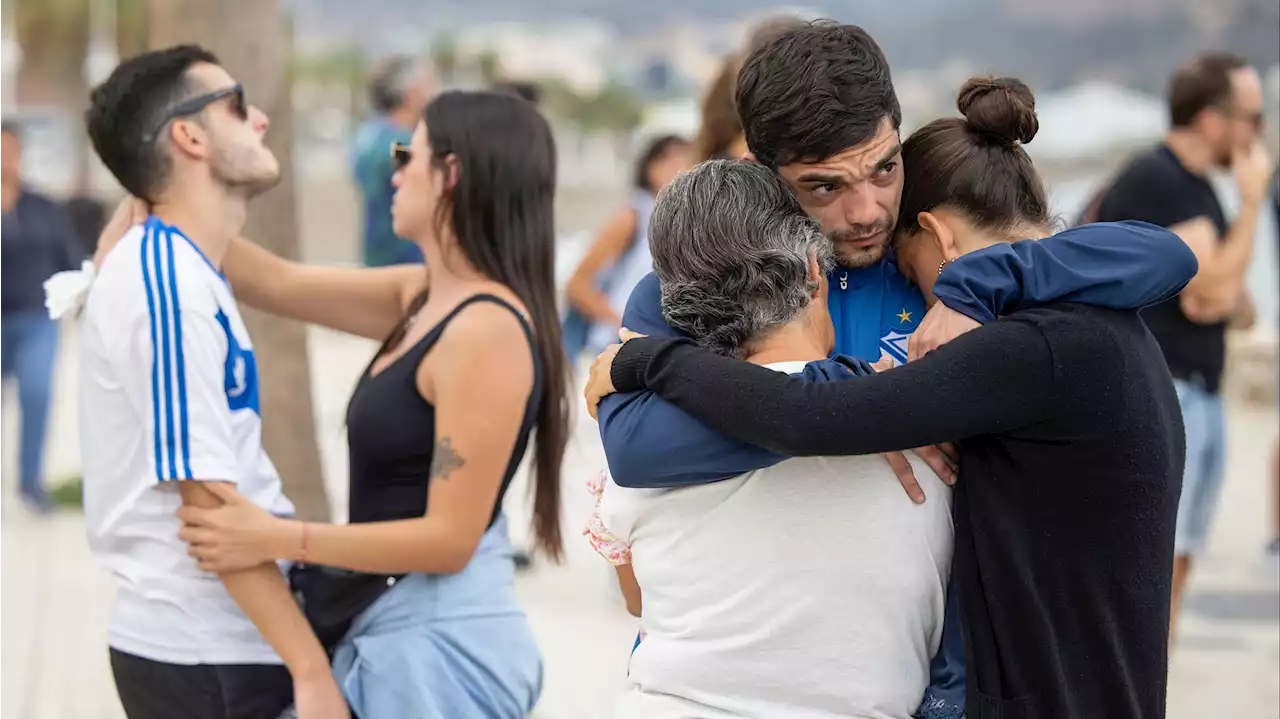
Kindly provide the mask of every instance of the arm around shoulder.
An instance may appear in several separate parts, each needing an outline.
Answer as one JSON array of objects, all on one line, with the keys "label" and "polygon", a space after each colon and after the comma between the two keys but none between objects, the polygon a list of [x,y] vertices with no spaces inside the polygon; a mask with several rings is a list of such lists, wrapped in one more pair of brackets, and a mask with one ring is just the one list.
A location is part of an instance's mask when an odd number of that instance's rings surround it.
[{"label": "arm around shoulder", "polygon": [[1048,411],[1054,376],[1052,356],[1042,331],[1031,321],[1010,318],[975,329],[921,359],[884,373],[833,383],[816,384],[701,349],[686,341],[634,340],[624,345],[613,365],[614,386],[623,391],[646,387],[731,437],[791,456],[871,454],[908,449],[1011,429],[1034,421]]},{"label": "arm around shoulder", "polygon": [[228,251],[224,264],[226,274],[237,294],[245,303],[262,311],[380,341],[386,337],[400,320],[413,298],[427,288],[427,273],[423,265],[402,265],[380,268],[367,268],[311,265],[283,258],[244,238],[238,238]]}]

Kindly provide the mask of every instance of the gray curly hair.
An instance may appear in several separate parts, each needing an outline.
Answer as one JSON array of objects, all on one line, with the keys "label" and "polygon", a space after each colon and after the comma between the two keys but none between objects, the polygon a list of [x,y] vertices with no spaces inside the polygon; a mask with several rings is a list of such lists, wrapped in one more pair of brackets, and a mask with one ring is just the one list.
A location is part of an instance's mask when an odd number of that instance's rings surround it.
[{"label": "gray curly hair", "polygon": [[807,216],[789,188],[774,172],[759,164],[728,160],[716,160],[703,163],[678,177],[658,194],[649,226],[649,243],[655,269],[661,281],[661,309],[668,324],[718,353],[740,358],[747,356],[750,345],[775,328],[793,321],[808,305],[819,283],[809,276],[810,258],[815,255],[824,274],[833,265],[833,248],[815,221]]}]

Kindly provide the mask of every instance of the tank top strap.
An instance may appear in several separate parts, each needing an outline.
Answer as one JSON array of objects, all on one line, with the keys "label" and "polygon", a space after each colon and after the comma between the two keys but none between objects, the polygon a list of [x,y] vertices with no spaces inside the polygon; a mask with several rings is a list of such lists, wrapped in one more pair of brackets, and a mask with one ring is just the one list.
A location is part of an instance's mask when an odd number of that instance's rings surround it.
[{"label": "tank top strap", "polygon": [[434,345],[452,320],[456,318],[464,309],[473,304],[480,302],[490,302],[503,307],[511,312],[519,322],[532,349],[534,344],[534,336],[532,328],[523,314],[510,303],[504,299],[495,295],[486,293],[479,293],[463,300],[448,313],[420,340],[419,346],[411,350],[424,352]]},{"label": "tank top strap", "polygon": [[[498,296],[486,293],[481,293],[469,297],[461,302],[442,319],[423,339],[420,346],[412,351],[419,354],[411,363],[414,367],[422,360],[450,322],[467,307],[478,302],[491,302],[505,308],[515,316],[522,328],[531,353],[533,365],[533,385],[526,401],[524,414],[514,450],[503,480],[503,493],[511,480],[525,451],[529,437],[536,423],[536,414],[542,398],[543,385],[545,381],[544,372],[532,326],[522,313],[509,302]],[[495,506],[493,518],[497,517],[501,507]]]}]

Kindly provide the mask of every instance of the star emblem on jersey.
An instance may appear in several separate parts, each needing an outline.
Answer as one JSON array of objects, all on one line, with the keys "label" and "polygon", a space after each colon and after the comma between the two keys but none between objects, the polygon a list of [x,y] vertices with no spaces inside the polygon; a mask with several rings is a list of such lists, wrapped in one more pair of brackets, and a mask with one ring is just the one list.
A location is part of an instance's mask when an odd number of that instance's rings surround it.
[{"label": "star emblem on jersey", "polygon": [[897,318],[899,319],[900,323],[906,323],[911,322],[912,312],[908,311],[904,308],[902,308],[901,312],[897,314]]}]

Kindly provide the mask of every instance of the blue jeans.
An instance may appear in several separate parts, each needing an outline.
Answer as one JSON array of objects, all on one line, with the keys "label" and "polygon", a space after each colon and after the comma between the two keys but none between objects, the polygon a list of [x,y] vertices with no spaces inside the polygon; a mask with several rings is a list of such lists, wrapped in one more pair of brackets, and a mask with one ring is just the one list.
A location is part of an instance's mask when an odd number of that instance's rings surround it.
[{"label": "blue jeans", "polygon": [[7,313],[0,318],[0,366],[5,383],[12,377],[17,381],[21,413],[20,456],[21,491],[28,497],[43,498],[43,460],[54,367],[58,342],[58,325],[42,310]]},{"label": "blue jeans", "polygon": [[1186,436],[1186,459],[1182,489],[1178,510],[1175,538],[1175,554],[1197,556],[1204,549],[1223,484],[1226,455],[1226,439],[1222,397],[1217,394],[1207,392],[1201,382],[1174,379],[1174,382],[1182,412]]}]

